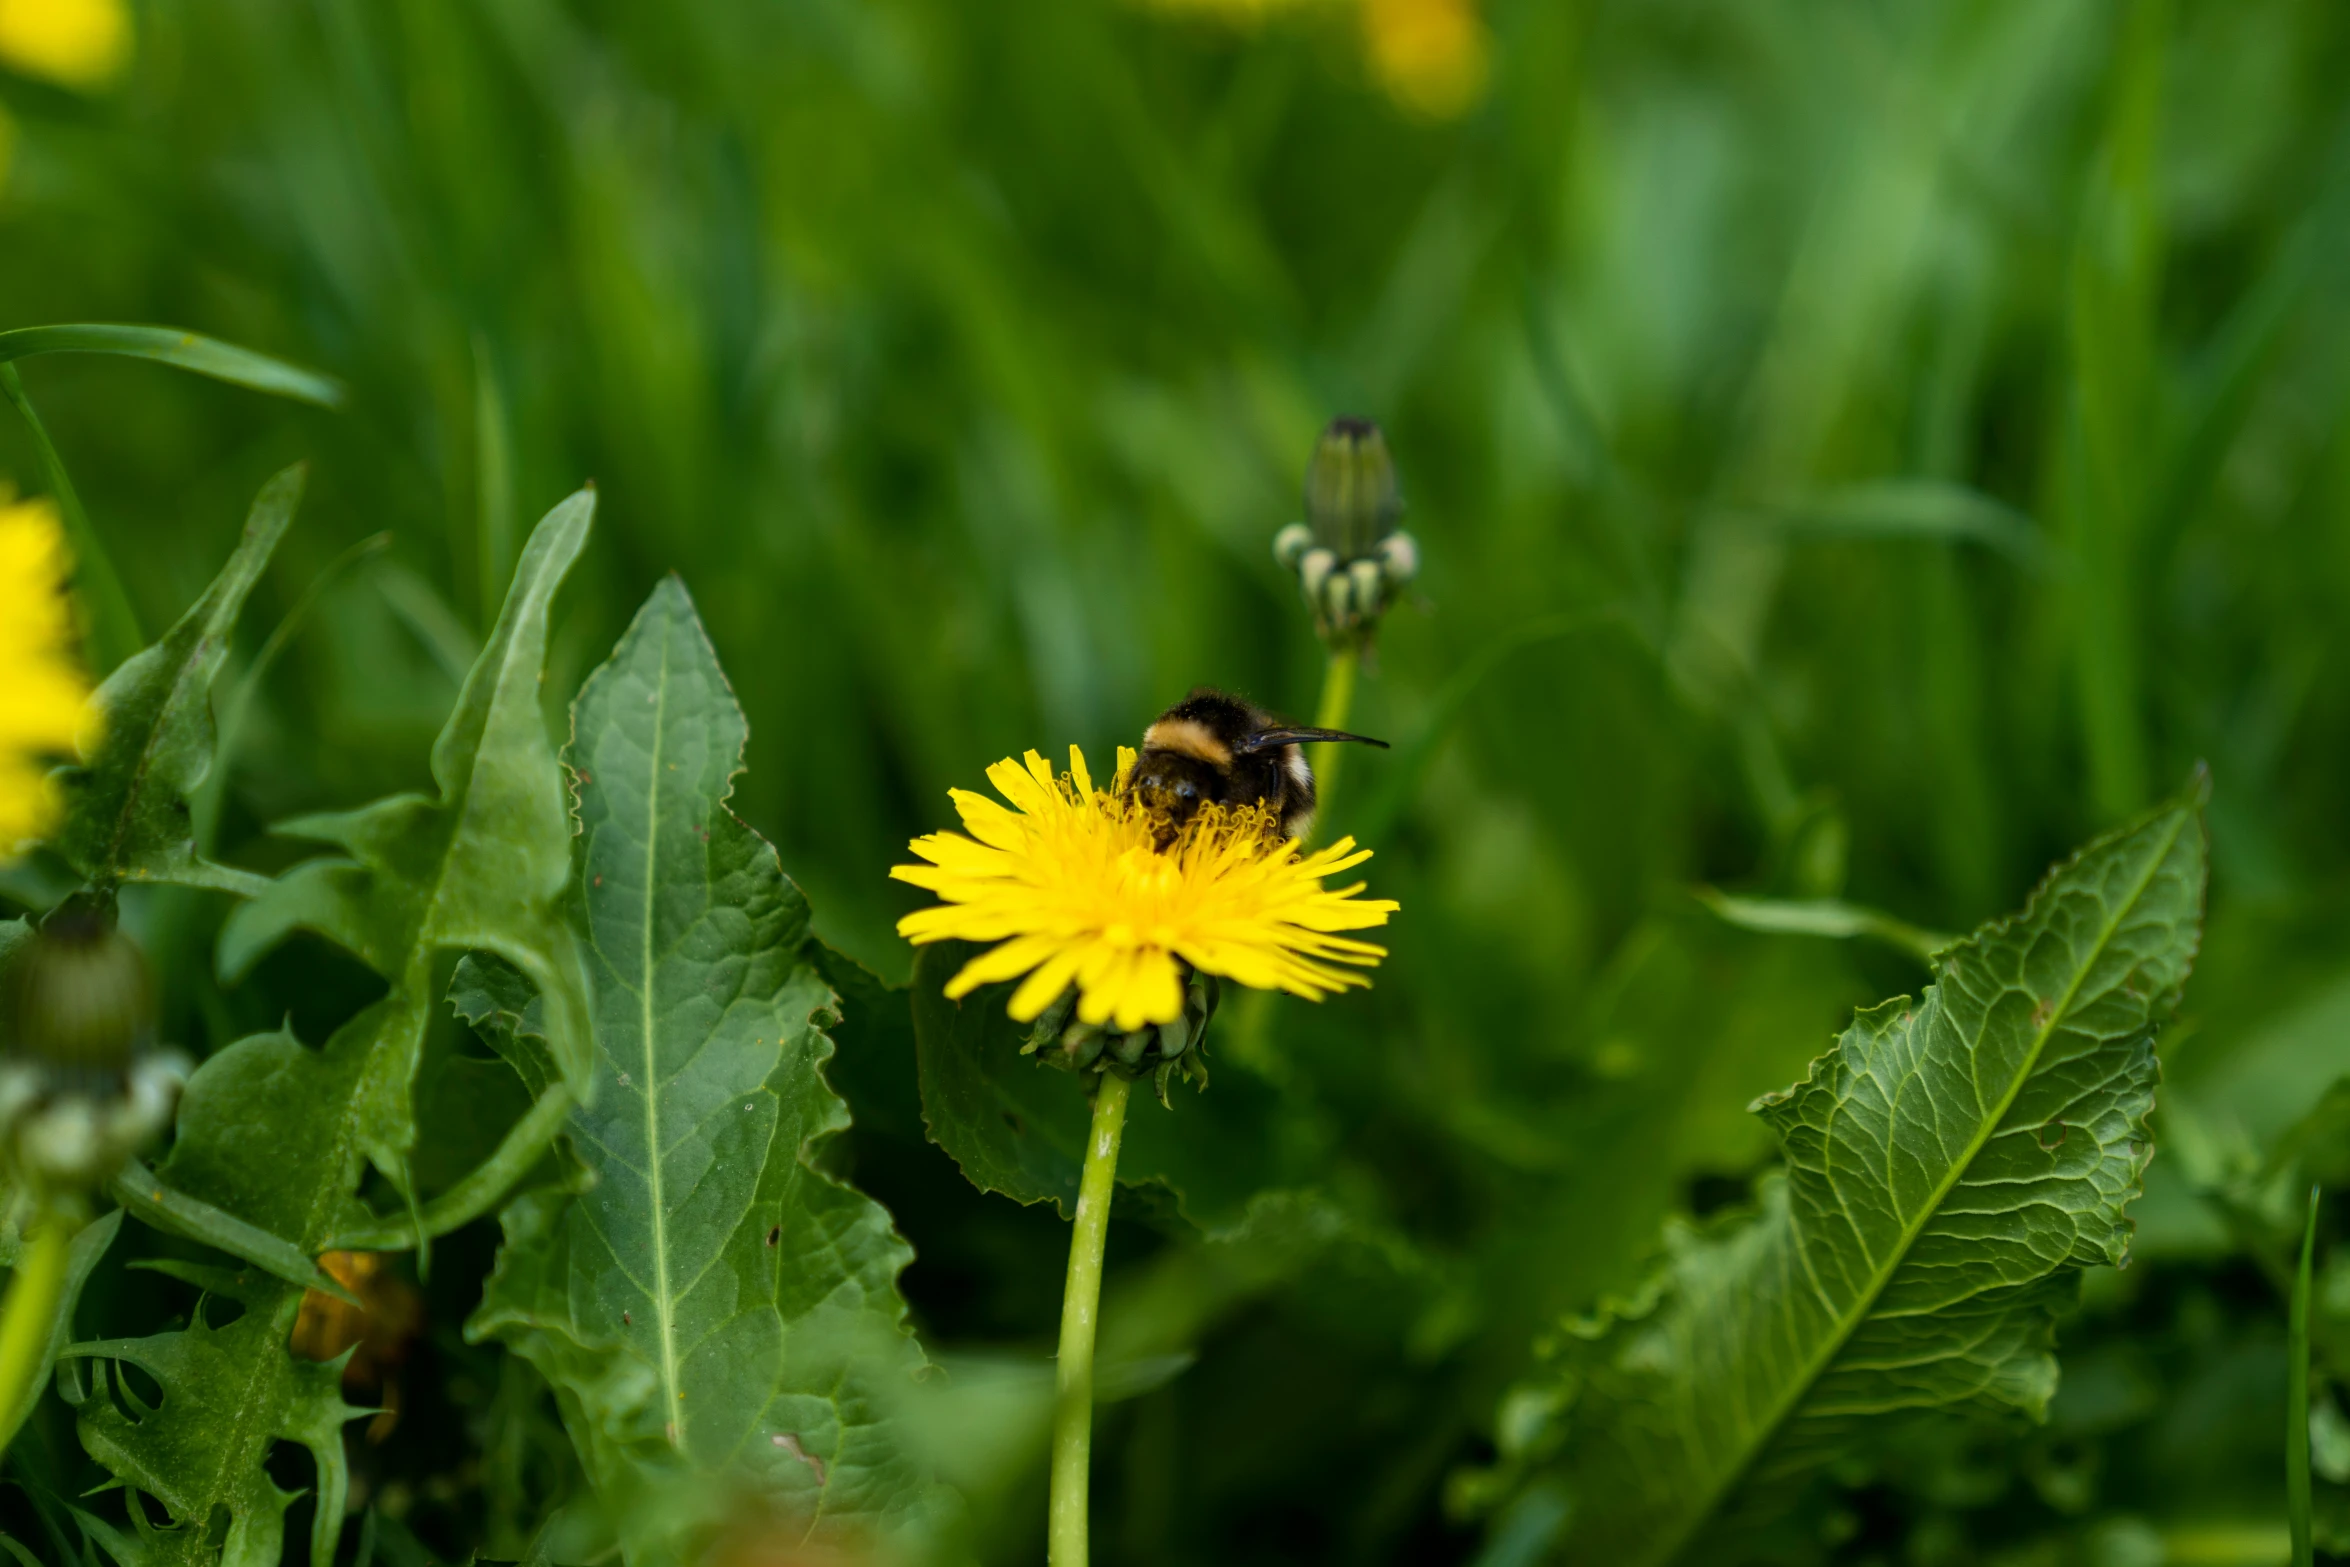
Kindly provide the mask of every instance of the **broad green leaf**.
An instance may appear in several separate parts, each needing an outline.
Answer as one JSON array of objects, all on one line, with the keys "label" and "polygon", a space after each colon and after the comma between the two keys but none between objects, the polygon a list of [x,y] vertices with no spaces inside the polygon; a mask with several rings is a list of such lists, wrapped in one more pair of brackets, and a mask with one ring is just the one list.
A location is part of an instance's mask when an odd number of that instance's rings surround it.
[{"label": "broad green leaf", "polygon": [[[585,942],[594,1024],[596,1095],[572,1114],[571,1139],[590,1179],[573,1198],[534,1194],[508,1208],[506,1246],[469,1335],[504,1339],[555,1384],[584,1465],[608,1499],[664,1492],[676,1472],[751,1490],[777,1511],[828,1524],[894,1527],[922,1510],[927,1486],[884,1417],[892,1391],[925,1362],[905,1329],[895,1277],[911,1256],[880,1207],[816,1167],[816,1147],[848,1121],[821,1069],[832,1048],[819,1024],[837,1005],[819,970],[805,902],[766,843],[726,808],[748,731],[682,584],[663,581],[576,703],[572,754],[580,821],[575,908]],[[472,965],[457,1004],[503,1050],[532,1031]],[[619,1509],[632,1562],[684,1559],[678,1520],[631,1506]]]},{"label": "broad green leaf", "polygon": [[193,833],[192,803],[213,762],[215,730],[211,695],[244,602],[286,530],[302,494],[305,472],[298,464],[274,476],[256,498],[237,550],[205,593],[160,640],[118,667],[95,694],[106,725],[97,753],[86,766],[63,769],[59,777],[69,808],[57,845],[74,867],[98,886],[155,881],[254,895],[269,884],[263,877],[211,863],[200,855]]},{"label": "broad green leaf", "polygon": [[1638,1565],[1722,1559],[1725,1532],[1852,1443],[1879,1415],[1968,1404],[2041,1413],[2055,1388],[2054,1322],[2081,1267],[2124,1261],[2131,1231],[2124,1214],[2149,1160],[2157,1027],[2176,1002],[2197,947],[2206,868],[2199,797],[2175,804],[2099,841],[2050,874],[2018,918],[1993,922],[1938,955],[1934,986],[1863,1012],[1803,1081],[1756,1104],[1785,1146],[1786,1173],[1765,1183],[1759,1215],[1723,1228],[1677,1231],[1653,1294],[1592,1346],[1555,1395],[1573,1405],[1558,1472],[1576,1496],[1565,1552],[1573,1560]]},{"label": "broad green leaf", "polygon": [[0,1409],[0,1450],[4,1452],[36,1405],[40,1392],[48,1386],[57,1357],[70,1334],[73,1316],[87,1278],[111,1245],[120,1228],[121,1214],[116,1210],[82,1226],[69,1243],[63,1287],[59,1293],[53,1321],[44,1336],[33,1375],[28,1380],[22,1401],[14,1409]]},{"label": "broad green leaf", "polygon": [[199,334],[166,327],[116,324],[66,324],[23,328],[0,333],[0,364],[48,353],[96,353],[141,358],[170,365],[225,382],[326,407],[338,407],[345,396],[339,383],[321,374]]},{"label": "broad green leaf", "polygon": [[[283,1034],[244,1040],[208,1060],[193,1078],[167,1175],[191,1194],[252,1220],[285,1204],[271,1193],[273,1155],[256,1128],[319,1127],[343,1152],[333,1192],[317,1202],[339,1210],[333,1230],[283,1230],[309,1248],[386,1249],[415,1244],[486,1212],[538,1158],[589,1081],[587,1028],[576,941],[560,907],[569,868],[570,819],[538,700],[551,598],[587,538],[594,496],[586,490],[557,506],[532,534],[501,617],[432,753],[437,796],[398,795],[349,814],[304,818],[280,830],[340,847],[344,854],[302,863],[233,914],[221,937],[220,968],[232,980],[295,929],[311,929],[343,945],[389,981],[389,993],[345,1024],[314,1056]],[[493,951],[525,974],[546,1002],[556,1075],[487,1161],[413,1213],[372,1219],[351,1200],[363,1154],[413,1203],[417,1197],[408,1162],[417,1138],[413,1094],[431,1005],[436,954]]]},{"label": "broad green leaf", "polygon": [[[926,945],[917,955],[912,994],[923,1115],[929,1137],[950,1155],[974,1185],[1024,1204],[1051,1201],[1065,1219],[1073,1214],[1090,1113],[1084,1087],[1076,1077],[1021,1052],[1031,1030],[1008,1017],[1009,985],[986,986],[956,1002],[944,998],[943,985],[968,959],[971,949],[959,942]],[[1165,1107],[1145,1093],[1132,1100],[1118,1172],[1128,1216],[1149,1217],[1175,1230],[1220,1234],[1241,1222],[1252,1199],[1268,1191],[1307,1184],[1320,1175],[1311,1131],[1282,1125],[1286,1106],[1262,1079],[1233,1070],[1215,1075],[1212,1091],[1196,1093],[1180,1085]],[[1223,1020],[1210,1022],[1205,1041],[1211,1067]]]},{"label": "broad green leaf", "polygon": [[[68,1393],[78,1401],[80,1438],[88,1452],[120,1480],[164,1504],[172,1526],[143,1532],[135,1546],[117,1534],[112,1549],[128,1546],[139,1567],[273,1567],[282,1560],[283,1514],[300,1493],[279,1488],[265,1466],[280,1440],[307,1447],[317,1468],[317,1501],[309,1560],[331,1563],[343,1520],[348,1482],[341,1426],[368,1411],[345,1405],[340,1395],[341,1360],[324,1364],[297,1359],[286,1349],[304,1292],[256,1273],[175,1267],[167,1269],[245,1307],[233,1322],[213,1327],[216,1306],[200,1306],[186,1329],[142,1338],[91,1341],[68,1346],[65,1358],[93,1363],[89,1383],[70,1376]],[[146,1406],[113,1364],[137,1366],[161,1386],[161,1403]],[[211,1538],[216,1512],[228,1519],[224,1539]]]}]

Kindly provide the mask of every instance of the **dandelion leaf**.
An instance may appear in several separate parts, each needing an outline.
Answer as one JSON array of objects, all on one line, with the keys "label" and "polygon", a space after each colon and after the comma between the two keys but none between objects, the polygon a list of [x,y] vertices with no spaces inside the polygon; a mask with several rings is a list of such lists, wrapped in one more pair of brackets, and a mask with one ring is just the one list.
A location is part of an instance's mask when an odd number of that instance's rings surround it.
[{"label": "dandelion leaf", "polygon": [[94,700],[104,719],[103,738],[88,765],[61,770],[59,779],[68,807],[57,845],[74,868],[94,883],[161,882],[253,895],[269,885],[264,877],[211,863],[199,854],[192,832],[192,800],[213,765],[215,733],[211,694],[244,602],[286,531],[304,489],[305,469],[297,464],[271,478],[253,504],[238,547],[211,586],[161,639],[125,662],[100,686]]},{"label": "dandelion leaf", "polygon": [[[698,1518],[748,1497],[790,1527],[882,1532],[916,1521],[930,1489],[888,1415],[924,1358],[907,1331],[895,1278],[911,1256],[881,1207],[817,1167],[817,1148],[849,1120],[823,1073],[836,997],[820,971],[806,903],[769,846],[726,807],[747,734],[744,720],[681,582],[663,581],[575,705],[572,762],[579,816],[574,909],[587,961],[596,1093],[571,1115],[569,1141],[582,1168],[574,1193],[534,1192],[507,1207],[502,1256],[468,1334],[502,1341],[531,1360],[555,1387],[579,1455],[617,1519],[632,1563],[687,1560]],[[470,963],[459,974],[456,1005],[497,1048],[528,1056],[535,1023],[515,1009],[521,993],[490,964]]]},{"label": "dandelion leaf", "polygon": [[1569,1410],[1554,1456],[1571,1499],[1561,1540],[1565,1560],[1633,1566],[1729,1559],[1735,1534],[1886,1415],[1967,1405],[2042,1415],[2055,1388],[2054,1323],[2081,1268],[2125,1261],[2131,1228],[2124,1215],[2150,1159],[2156,1031],[2176,1003],[2198,945],[2206,859],[2199,781],[2194,794],[2094,843],[2045,879],[2020,916],[1991,923],[1937,955],[1927,991],[1861,1012],[1804,1081],[1756,1103],[1784,1147],[1786,1170],[1766,1183],[1757,1215],[1722,1228],[1676,1231],[1653,1287],[1572,1357],[1552,1402]]},{"label": "dandelion leaf", "polygon": [[[317,932],[346,948],[388,981],[388,993],[342,1026],[314,1056],[282,1034],[241,1041],[207,1061],[195,1076],[169,1171],[190,1193],[248,1218],[272,1179],[273,1148],[252,1129],[315,1126],[348,1155],[335,1200],[354,1190],[364,1155],[412,1205],[381,1220],[351,1208],[345,1227],[312,1239],[338,1248],[383,1249],[412,1245],[488,1211],[543,1154],[574,1098],[590,1086],[584,994],[576,941],[561,908],[570,859],[570,817],[539,701],[550,600],[587,538],[594,494],[583,491],[554,508],[532,534],[501,615],[432,751],[435,796],[399,795],[347,814],[303,818],[280,829],[343,851],[298,865],[233,914],[221,937],[219,967],[232,980],[298,928]],[[435,957],[459,951],[492,952],[519,971],[546,1001],[546,1046],[556,1074],[485,1162],[419,1206],[409,1164],[417,1138],[414,1093],[434,992]]]},{"label": "dandelion leaf", "polygon": [[[252,1269],[234,1274],[208,1269],[200,1274],[210,1293],[233,1299],[245,1310],[222,1327],[211,1324],[221,1308],[207,1301],[185,1329],[144,1338],[80,1342],[64,1349],[66,1394],[78,1405],[78,1427],[85,1450],[125,1485],[164,1505],[169,1522],[136,1531],[131,1560],[143,1567],[275,1567],[283,1558],[284,1514],[301,1493],[280,1487],[265,1466],[280,1441],[304,1446],[315,1464],[317,1500],[308,1560],[332,1562],[343,1521],[348,1478],[341,1427],[369,1411],[346,1405],[339,1389],[341,1364],[298,1360],[287,1349],[303,1291]],[[136,1366],[161,1389],[160,1403],[150,1404],[118,1368]],[[152,1525],[141,1495],[127,1500]]]}]

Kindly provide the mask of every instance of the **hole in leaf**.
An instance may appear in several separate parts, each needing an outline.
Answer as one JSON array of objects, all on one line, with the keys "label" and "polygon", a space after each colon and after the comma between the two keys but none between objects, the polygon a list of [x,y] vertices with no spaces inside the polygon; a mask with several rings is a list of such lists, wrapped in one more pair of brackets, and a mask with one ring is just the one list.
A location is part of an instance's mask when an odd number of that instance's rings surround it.
[{"label": "hole in leaf", "polygon": [[205,1326],[215,1331],[223,1329],[237,1321],[246,1313],[247,1307],[241,1302],[226,1296],[208,1293],[201,1297],[196,1312]]},{"label": "hole in leaf", "polygon": [[162,1385],[147,1371],[126,1361],[116,1361],[112,1363],[114,1383],[113,1390],[117,1407],[135,1423],[151,1416],[161,1408],[165,1395]]}]

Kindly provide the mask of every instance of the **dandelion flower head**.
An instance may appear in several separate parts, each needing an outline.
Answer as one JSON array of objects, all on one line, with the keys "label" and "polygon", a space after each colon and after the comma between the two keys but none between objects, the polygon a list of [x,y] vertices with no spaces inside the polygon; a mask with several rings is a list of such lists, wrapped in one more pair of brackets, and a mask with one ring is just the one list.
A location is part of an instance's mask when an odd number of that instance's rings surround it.
[{"label": "dandelion flower head", "polygon": [[88,89],[103,86],[120,72],[128,59],[133,42],[130,10],[124,0],[0,0],[0,66],[75,88]]},{"label": "dandelion flower head", "polygon": [[45,500],[11,504],[0,498],[0,861],[19,845],[48,831],[58,804],[47,776],[52,758],[72,754],[88,720],[89,683],[74,656],[76,641],[73,613],[65,592],[68,560],[54,505]]},{"label": "dandelion flower head", "polygon": [[1078,1020],[1129,1032],[1182,1015],[1185,966],[1253,987],[1284,990],[1312,1000],[1369,981],[1359,970],[1378,963],[1385,949],[1341,933],[1383,925],[1398,904],[1356,896],[1364,887],[1325,888],[1322,881],[1371,857],[1349,838],[1309,854],[1279,836],[1264,808],[1207,806],[1177,833],[1122,789],[1136,755],[1122,746],[1110,789],[1096,789],[1081,751],[1071,747],[1069,772],[1058,776],[1037,752],[995,764],[987,773],[1003,801],[959,789],[951,794],[969,836],[946,831],[915,839],[910,849],[926,863],[894,867],[891,876],[937,893],[942,902],[901,919],[898,930],[917,944],[949,939],[996,944],[967,963],[945,989],[957,1000],[981,985],[1024,977],[1009,1003],[1013,1019],[1030,1021],[1075,985]]}]

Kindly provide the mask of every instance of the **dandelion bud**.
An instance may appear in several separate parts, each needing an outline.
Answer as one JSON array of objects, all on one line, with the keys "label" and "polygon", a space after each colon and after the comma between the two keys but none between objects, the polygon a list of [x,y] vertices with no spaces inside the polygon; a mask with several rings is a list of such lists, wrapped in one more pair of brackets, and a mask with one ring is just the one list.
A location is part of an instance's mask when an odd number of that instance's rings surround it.
[{"label": "dandelion bud", "polygon": [[1314,614],[1317,633],[1334,649],[1362,649],[1372,640],[1380,616],[1400,586],[1418,573],[1416,542],[1396,528],[1404,508],[1392,458],[1380,426],[1367,419],[1344,417],[1332,421],[1320,438],[1308,466],[1304,488],[1306,521],[1285,526],[1275,538],[1275,557],[1298,574],[1301,593]]},{"label": "dandelion bud", "polygon": [[1305,516],[1316,540],[1349,561],[1370,552],[1399,522],[1403,506],[1391,456],[1381,428],[1373,421],[1352,416],[1334,419],[1322,434],[1309,465],[1305,485]]},{"label": "dandelion bud", "polygon": [[49,1191],[88,1188],[102,1183],[170,1120],[188,1065],[177,1053],[153,1049],[154,999],[145,960],[136,945],[116,929],[111,905],[84,894],[53,911],[36,933],[18,945],[0,978],[0,1151],[24,1185]]},{"label": "dandelion bud", "polygon": [[1276,560],[1284,569],[1297,570],[1303,557],[1312,546],[1314,537],[1312,529],[1302,522],[1294,522],[1284,527],[1275,537],[1273,551]]}]

